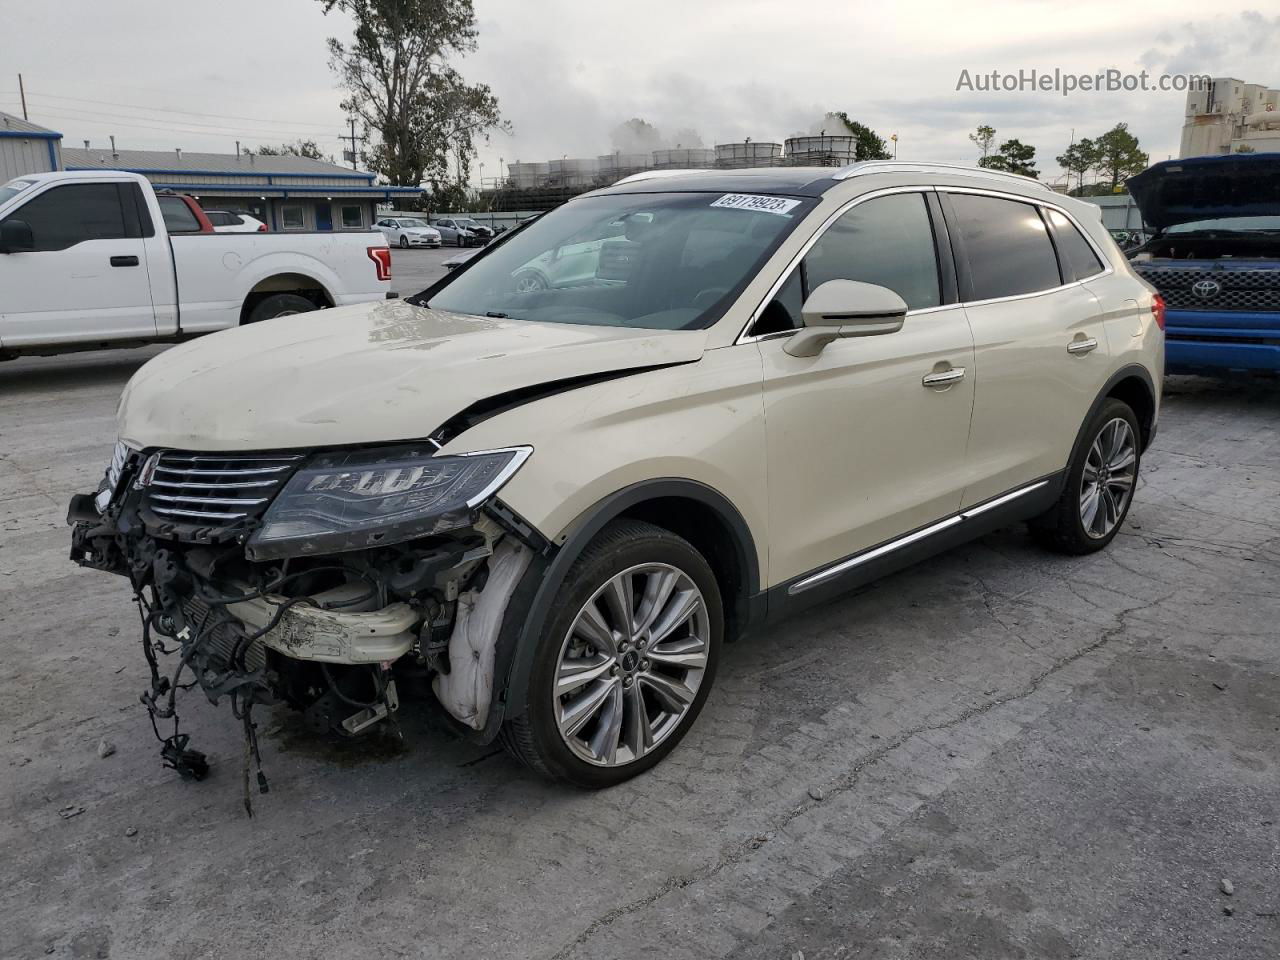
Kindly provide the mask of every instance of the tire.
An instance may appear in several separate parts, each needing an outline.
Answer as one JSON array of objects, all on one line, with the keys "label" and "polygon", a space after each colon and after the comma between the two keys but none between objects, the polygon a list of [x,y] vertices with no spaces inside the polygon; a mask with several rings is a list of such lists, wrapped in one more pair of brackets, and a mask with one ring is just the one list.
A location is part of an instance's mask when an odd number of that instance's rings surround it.
[{"label": "tire", "polygon": [[456,246],[460,248],[464,246],[463,238],[461,234],[457,234],[455,240],[456,238]]},{"label": "tire", "polygon": [[548,290],[548,284],[544,276],[532,270],[519,273],[513,278],[515,293],[529,293]]},{"label": "tire", "polygon": [[247,318],[246,323],[254,323],[282,316],[287,316],[316,310],[318,306],[314,302],[296,294],[276,294],[265,298],[254,307]]},{"label": "tire", "polygon": [[[1141,432],[1137,417],[1128,405],[1116,398],[1107,398],[1086,424],[1079,449],[1069,467],[1063,491],[1056,505],[1028,523],[1033,536],[1043,547],[1065,554],[1082,555],[1101,550],[1113,540],[1122,526],[1132,502],[1141,461]],[[1097,489],[1098,497],[1088,497],[1092,489]]]},{"label": "tire", "polygon": [[[723,606],[717,581],[706,559],[686,540],[653,524],[624,520],[609,524],[586,548],[567,572],[555,610],[536,642],[525,714],[505,721],[501,735],[504,746],[518,760],[548,778],[590,789],[612,786],[650,769],[674,749],[695,721],[712,686],[724,630]],[[631,620],[646,622],[639,631],[619,630],[614,582],[624,582],[633,599]],[[581,674],[589,678],[563,695],[555,694],[556,682]],[[593,635],[601,640],[601,650],[595,650],[582,627],[595,624],[614,629]],[[562,722],[568,730],[577,722],[581,728],[562,735]],[[573,667],[578,660],[591,660],[590,666]]]},{"label": "tire", "polygon": [[399,247],[402,249],[408,249],[410,245],[407,236],[402,235],[399,240]]}]

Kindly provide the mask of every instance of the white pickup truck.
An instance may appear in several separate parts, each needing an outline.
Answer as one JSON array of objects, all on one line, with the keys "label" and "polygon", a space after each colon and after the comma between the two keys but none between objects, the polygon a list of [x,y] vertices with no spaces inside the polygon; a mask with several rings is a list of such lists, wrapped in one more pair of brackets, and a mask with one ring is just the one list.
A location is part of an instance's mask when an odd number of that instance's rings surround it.
[{"label": "white pickup truck", "polygon": [[143,176],[117,171],[33,173],[0,185],[0,359],[178,341],[238,325],[316,309],[390,298],[390,252],[381,233],[178,233],[168,227],[176,212],[162,204],[187,198],[157,195]]}]

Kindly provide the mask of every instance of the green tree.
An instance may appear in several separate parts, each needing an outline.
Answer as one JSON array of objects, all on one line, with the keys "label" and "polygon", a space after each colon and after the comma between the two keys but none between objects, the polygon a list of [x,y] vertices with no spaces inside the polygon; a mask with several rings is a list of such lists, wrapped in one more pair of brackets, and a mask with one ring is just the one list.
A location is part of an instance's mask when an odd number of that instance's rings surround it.
[{"label": "green tree", "polygon": [[987,158],[994,143],[996,134],[996,130],[992,127],[988,125],[980,125],[974,134],[968,134],[968,138],[981,149],[982,153],[980,161]]},{"label": "green tree", "polygon": [[1098,165],[1099,159],[1098,149],[1093,141],[1088,138],[1083,139],[1070,145],[1064,153],[1055,158],[1060,167],[1068,173],[1068,188],[1070,188],[1070,179],[1073,174],[1077,180],[1077,191],[1082,190],[1084,176]]},{"label": "green tree", "polygon": [[1098,137],[1094,142],[1097,152],[1096,168],[1107,182],[1111,192],[1117,192],[1122,181],[1141,172],[1150,164],[1148,154],[1140,150],[1138,139],[1128,131],[1126,123],[1118,123],[1115,127]]},{"label": "green tree", "polygon": [[384,176],[391,184],[416,186],[425,180],[466,182],[477,139],[485,138],[492,129],[511,129],[500,117],[497,101],[487,84],[468,84],[446,59],[475,51],[477,34],[472,0],[319,0],[326,15],[336,9],[355,21],[355,34],[350,44],[329,38],[330,64],[348,92],[341,107],[362,119],[366,135],[375,143],[364,155],[369,169]]},{"label": "green tree", "polygon": [[1035,165],[1035,147],[1027,145],[1016,139],[1012,139],[1001,144],[998,152],[982,158],[979,162],[980,167],[1008,172],[1038,179],[1039,173]]},{"label": "green tree", "polygon": [[[277,146],[261,145],[257,148],[256,153],[262,156],[296,156],[333,162],[333,156],[325,156],[314,139],[300,139],[290,143],[281,144]],[[247,147],[245,153],[251,152]]]},{"label": "green tree", "polygon": [[892,159],[892,154],[888,148],[885,140],[880,137],[870,128],[856,121],[850,119],[845,111],[827,113],[827,119],[836,121],[855,139],[855,161],[879,160]]}]

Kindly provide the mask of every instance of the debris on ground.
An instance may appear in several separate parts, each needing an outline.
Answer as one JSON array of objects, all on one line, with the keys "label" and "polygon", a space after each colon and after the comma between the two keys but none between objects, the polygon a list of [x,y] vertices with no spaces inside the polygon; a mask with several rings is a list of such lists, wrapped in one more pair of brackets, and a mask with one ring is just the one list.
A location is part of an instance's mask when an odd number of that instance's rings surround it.
[{"label": "debris on ground", "polygon": [[821,787],[815,786],[808,787],[808,795],[815,801],[821,801],[825,799],[825,794]]},{"label": "debris on ground", "polygon": [[74,804],[70,804],[63,807],[59,810],[59,816],[64,819],[70,819],[85,812],[85,807]]},{"label": "debris on ground", "polygon": [[134,837],[138,832],[137,828],[132,826],[128,826],[125,831],[125,837]]},{"label": "debris on ground", "polygon": [[116,746],[111,742],[105,739],[103,739],[98,742],[97,751],[99,757],[104,759],[113,755],[116,751]]},{"label": "debris on ground", "polygon": [[1233,883],[1228,878],[1223,878],[1220,882],[1220,889],[1223,894],[1229,896],[1233,895],[1234,891]]}]

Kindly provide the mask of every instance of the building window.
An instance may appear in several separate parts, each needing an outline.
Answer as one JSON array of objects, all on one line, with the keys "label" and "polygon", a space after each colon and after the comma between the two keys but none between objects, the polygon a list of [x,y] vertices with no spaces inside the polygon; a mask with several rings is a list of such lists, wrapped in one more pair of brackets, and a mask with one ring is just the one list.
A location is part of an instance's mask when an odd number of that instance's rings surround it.
[{"label": "building window", "polygon": [[281,214],[283,229],[291,229],[300,230],[305,229],[305,212],[303,206],[299,204],[284,204],[281,208]]},{"label": "building window", "polygon": [[363,209],[362,205],[343,205],[341,208],[341,220],[343,228],[360,228],[364,226]]}]

